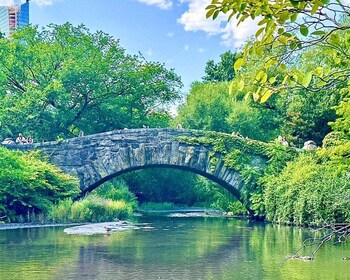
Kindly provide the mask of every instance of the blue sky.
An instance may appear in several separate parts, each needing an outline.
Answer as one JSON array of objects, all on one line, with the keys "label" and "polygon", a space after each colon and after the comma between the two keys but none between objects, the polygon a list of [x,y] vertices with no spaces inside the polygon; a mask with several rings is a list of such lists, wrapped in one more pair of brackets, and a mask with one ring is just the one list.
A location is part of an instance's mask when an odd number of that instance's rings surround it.
[{"label": "blue sky", "polygon": [[[185,86],[184,91],[188,92],[190,84],[194,81],[200,80],[203,75],[206,62],[210,59],[219,60],[219,55],[228,50],[236,50],[255,30],[254,24],[248,21],[237,29],[235,22],[228,23],[223,16],[214,21],[210,19],[205,19],[205,7],[210,1],[206,0],[86,0],[32,0],[30,8],[30,23],[42,26],[52,23],[59,24],[70,22],[77,25],[82,23],[92,31],[101,30],[119,39],[121,44],[129,54],[135,54],[141,52],[147,60],[163,62],[169,68],[174,68],[176,73],[180,75]],[[0,0],[0,5],[19,4],[22,0]]]}]

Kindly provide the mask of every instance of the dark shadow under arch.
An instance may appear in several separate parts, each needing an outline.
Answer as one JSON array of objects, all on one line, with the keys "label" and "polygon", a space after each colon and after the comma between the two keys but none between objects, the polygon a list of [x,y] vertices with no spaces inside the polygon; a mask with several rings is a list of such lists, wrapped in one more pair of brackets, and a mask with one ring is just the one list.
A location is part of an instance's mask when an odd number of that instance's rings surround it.
[{"label": "dark shadow under arch", "polygon": [[[80,198],[86,195],[104,183],[108,181],[124,174],[139,170],[145,169],[164,168],[182,170],[197,174],[202,176],[216,183],[226,189],[230,193],[239,201],[244,205],[241,196],[240,191],[229,184],[223,180],[211,174],[193,168],[176,165],[162,164],[151,164],[153,165],[138,166],[125,169],[109,175],[103,178],[91,185],[89,187],[82,191],[78,198]],[[252,211],[247,207],[248,212]]]}]

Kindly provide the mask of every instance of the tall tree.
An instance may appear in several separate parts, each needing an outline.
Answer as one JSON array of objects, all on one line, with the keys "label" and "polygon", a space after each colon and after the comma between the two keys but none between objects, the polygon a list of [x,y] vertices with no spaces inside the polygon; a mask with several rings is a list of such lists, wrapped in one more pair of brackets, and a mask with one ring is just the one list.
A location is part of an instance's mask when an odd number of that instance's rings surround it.
[{"label": "tall tree", "polygon": [[92,33],[83,25],[75,27],[68,23],[62,25],[50,25],[40,30],[36,27],[28,27],[15,33],[12,39],[0,39],[0,112],[1,134],[5,136],[12,136],[20,131],[32,134],[35,138],[50,140],[60,137],[73,137],[81,128],[87,133],[94,133],[112,129],[127,127],[138,127],[147,122],[148,117],[155,112],[164,112],[164,108],[179,97],[182,84],[179,76],[175,74],[173,70],[166,69],[163,64],[145,61],[142,57],[128,55],[120,45],[119,41],[100,31]]},{"label": "tall tree", "polygon": [[212,60],[207,61],[205,69],[205,75],[202,79],[207,82],[226,82],[230,81],[234,78],[235,74],[235,72],[233,66],[237,58],[237,54],[230,51],[227,51],[221,55],[220,56],[220,61],[216,63]]}]

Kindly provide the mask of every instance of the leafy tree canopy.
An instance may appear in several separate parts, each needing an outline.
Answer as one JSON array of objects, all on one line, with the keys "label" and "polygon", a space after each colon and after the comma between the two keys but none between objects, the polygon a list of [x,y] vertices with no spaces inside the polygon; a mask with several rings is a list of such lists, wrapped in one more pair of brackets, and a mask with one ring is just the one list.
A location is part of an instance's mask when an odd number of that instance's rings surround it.
[{"label": "leafy tree canopy", "polygon": [[207,82],[225,82],[230,81],[234,78],[235,74],[235,72],[233,66],[237,58],[237,54],[230,51],[227,51],[221,55],[220,56],[220,60],[217,64],[212,60],[207,61],[205,69],[205,75],[202,79]]},{"label": "leafy tree canopy", "polygon": [[147,125],[148,117],[158,113],[166,115],[164,110],[168,104],[180,97],[180,89],[182,85],[180,77],[171,70],[166,69],[163,64],[147,61],[140,56],[133,56],[126,54],[125,50],[120,46],[119,41],[100,31],[92,33],[82,25],[75,27],[67,23],[63,25],[50,25],[40,30],[36,27],[31,26],[21,30],[14,34],[12,39],[0,39],[0,133],[3,137],[15,135],[19,132],[30,134],[38,139],[50,140],[60,137],[70,137],[76,135],[80,129],[88,133],[95,133],[113,129],[128,127],[139,127],[143,124]]},{"label": "leafy tree canopy", "polygon": [[[222,1],[212,0],[207,9],[207,17],[215,18],[221,13],[227,14],[229,20],[233,17],[237,18],[239,24],[249,18],[257,20],[260,28],[256,33],[254,42],[248,42],[244,48],[241,58],[237,59],[234,65],[235,71],[243,66],[252,55],[262,55],[267,49],[282,50],[279,54],[268,57],[264,60],[264,64],[255,77],[255,83],[259,86],[255,90],[255,99],[264,102],[275,92],[292,87],[305,88],[316,90],[320,88],[331,88],[345,82],[350,74],[350,67],[342,67],[343,61],[349,66],[349,49],[346,45],[348,41],[350,25],[348,19],[350,12],[350,7],[343,1],[316,0],[298,1],[290,0],[272,1],[226,0]],[[293,61],[299,52],[317,44],[323,47],[325,52],[340,67],[335,69],[325,67],[319,65],[305,73],[299,70]],[[280,81],[269,75],[269,69],[280,68],[283,74]]]}]

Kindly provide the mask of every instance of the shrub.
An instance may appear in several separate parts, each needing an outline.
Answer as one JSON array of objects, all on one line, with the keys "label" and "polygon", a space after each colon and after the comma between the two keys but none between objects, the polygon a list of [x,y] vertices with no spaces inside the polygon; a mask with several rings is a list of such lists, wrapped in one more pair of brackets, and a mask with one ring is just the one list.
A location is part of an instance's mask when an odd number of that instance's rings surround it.
[{"label": "shrub", "polygon": [[320,225],[337,222],[350,222],[350,177],[347,168],[334,168],[331,161],[321,162],[316,154],[302,154],[297,158],[287,164],[287,165],[278,176],[270,176],[266,181],[265,194],[266,214],[268,219],[276,222],[300,225]]},{"label": "shrub", "polygon": [[91,195],[83,199],[75,202],[71,200],[65,200],[52,207],[49,214],[49,220],[56,222],[101,222],[112,221],[118,219],[124,219],[128,218],[132,215],[134,210],[133,205],[129,204],[122,200],[112,201],[114,200],[106,199],[102,198],[95,195]]},{"label": "shrub", "polygon": [[20,216],[24,217],[31,216],[28,214],[46,213],[50,208],[52,204],[60,200],[68,197],[72,197],[79,193],[78,181],[70,175],[64,173],[56,167],[41,159],[38,152],[32,152],[26,153],[18,151],[12,151],[0,146],[0,217],[6,216],[8,221],[14,221],[18,220]]},{"label": "shrub", "polygon": [[137,208],[137,200],[135,195],[131,192],[130,192],[128,187],[124,181],[115,179],[116,180],[109,181],[105,183],[93,191],[91,194],[107,199],[115,201],[120,201],[120,200],[124,201],[135,209]]}]

